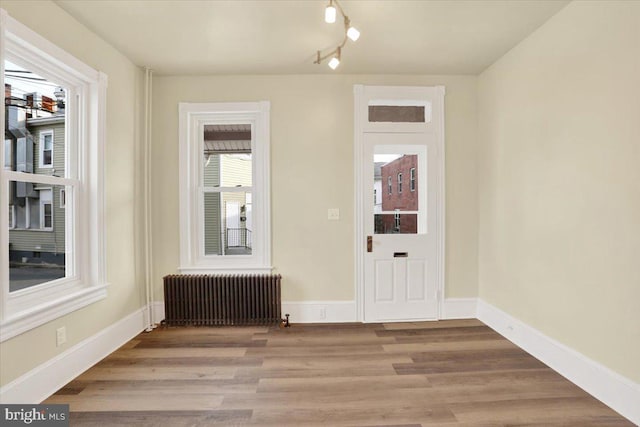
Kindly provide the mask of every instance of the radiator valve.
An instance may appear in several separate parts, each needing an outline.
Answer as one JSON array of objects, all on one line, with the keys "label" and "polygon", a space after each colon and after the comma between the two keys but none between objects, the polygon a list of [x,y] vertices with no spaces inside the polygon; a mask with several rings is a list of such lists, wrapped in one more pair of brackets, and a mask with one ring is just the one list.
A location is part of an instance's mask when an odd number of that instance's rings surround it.
[{"label": "radiator valve", "polygon": [[289,322],[289,316],[291,316],[287,313],[286,315],[285,313],[285,319],[282,319],[281,322],[281,327],[289,327],[291,326]]}]

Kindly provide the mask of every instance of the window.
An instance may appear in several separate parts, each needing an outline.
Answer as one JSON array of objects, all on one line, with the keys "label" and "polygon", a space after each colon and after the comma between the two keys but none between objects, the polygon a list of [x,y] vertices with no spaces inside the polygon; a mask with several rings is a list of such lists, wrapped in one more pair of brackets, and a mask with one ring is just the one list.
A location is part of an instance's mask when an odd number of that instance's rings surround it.
[{"label": "window", "polygon": [[12,160],[12,140],[10,139],[5,139],[4,142],[4,168],[7,169],[11,170],[13,165]]},{"label": "window", "polygon": [[269,172],[269,102],[251,103],[207,103],[203,104],[185,103],[180,104],[180,222],[181,260],[180,271],[188,273],[203,273],[219,271],[236,272],[270,272]]},{"label": "window", "polygon": [[400,227],[401,215],[399,210],[396,210],[394,214],[394,230],[395,232],[399,232],[400,231]]},{"label": "window", "polygon": [[398,193],[402,193],[402,173],[398,173],[397,176]]},{"label": "window", "polygon": [[387,180],[388,188],[388,194],[391,195],[392,193],[392,178],[390,175]]},{"label": "window", "polygon": [[9,208],[9,229],[14,229],[16,226],[15,210],[15,206],[14,205],[10,205]]},{"label": "window", "polygon": [[41,131],[39,141],[39,166],[43,168],[52,167],[53,165],[53,148],[54,134],[52,130],[48,130],[44,131]]},{"label": "window", "polygon": [[371,99],[368,103],[368,123],[381,123],[423,124],[431,122],[432,106],[429,101],[419,100],[397,100]]},{"label": "window", "polygon": [[410,191],[415,191],[415,178],[416,180],[415,173],[415,168],[411,168],[410,171]]},{"label": "window", "polygon": [[[104,196],[103,172],[105,108],[107,78],[24,26],[0,9],[0,61],[5,94],[3,129],[5,144],[0,161],[4,166],[0,171],[0,223],[4,230],[0,235],[0,298],[3,308],[0,312],[0,341],[5,340],[106,297],[103,202]],[[55,267],[33,273],[31,280],[24,280],[33,262],[45,262]],[[62,212],[55,196],[63,191],[67,209]]]},{"label": "window", "polygon": [[40,217],[40,229],[49,231],[53,230],[53,212],[52,193],[52,189],[44,189],[39,191],[40,201],[39,205]]}]

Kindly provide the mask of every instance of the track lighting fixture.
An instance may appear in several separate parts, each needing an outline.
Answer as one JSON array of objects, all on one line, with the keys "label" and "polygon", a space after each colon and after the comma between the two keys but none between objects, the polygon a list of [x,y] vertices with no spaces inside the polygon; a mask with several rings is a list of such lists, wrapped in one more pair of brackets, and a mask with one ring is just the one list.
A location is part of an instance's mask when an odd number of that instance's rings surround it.
[{"label": "track lighting fixture", "polygon": [[340,63],[340,59],[341,49],[339,46],[336,50],[335,56],[333,56],[331,60],[328,62],[328,66],[332,69],[334,70],[338,67]]},{"label": "track lighting fixture", "polygon": [[330,1],[329,5],[325,8],[325,22],[330,24],[335,23],[337,14],[336,8],[333,4],[333,0],[330,0]]},{"label": "track lighting fixture", "polygon": [[353,42],[357,41],[360,36],[360,32],[354,27],[349,27],[349,29],[347,31],[347,35]]},{"label": "track lighting fixture", "polygon": [[325,22],[330,23],[336,22],[337,10],[343,18],[345,35],[341,43],[333,50],[323,55],[322,51],[317,51],[317,57],[314,63],[319,65],[324,59],[331,58],[328,63],[329,67],[334,70],[339,66],[341,59],[341,51],[349,39],[355,42],[360,36],[360,32],[356,28],[352,26],[349,17],[345,13],[338,1],[339,0],[329,0],[329,4],[325,9]]}]

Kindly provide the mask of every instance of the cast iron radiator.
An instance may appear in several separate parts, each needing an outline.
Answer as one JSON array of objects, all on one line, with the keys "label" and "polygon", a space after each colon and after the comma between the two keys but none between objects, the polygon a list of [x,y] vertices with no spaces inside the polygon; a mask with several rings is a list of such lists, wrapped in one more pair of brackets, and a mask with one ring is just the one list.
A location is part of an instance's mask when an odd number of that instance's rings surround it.
[{"label": "cast iron radiator", "polygon": [[281,323],[281,275],[169,275],[164,277],[165,322],[167,326],[190,325],[256,325],[277,324]]}]

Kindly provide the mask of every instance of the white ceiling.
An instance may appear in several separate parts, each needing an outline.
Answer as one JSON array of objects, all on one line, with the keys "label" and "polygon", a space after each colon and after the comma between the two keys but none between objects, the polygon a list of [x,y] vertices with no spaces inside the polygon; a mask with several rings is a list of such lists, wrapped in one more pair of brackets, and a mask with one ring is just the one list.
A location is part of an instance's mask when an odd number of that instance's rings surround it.
[{"label": "white ceiling", "polygon": [[349,42],[343,51],[341,66],[334,72],[325,65],[313,65],[317,49],[331,49],[342,40],[343,32],[341,20],[332,25],[324,23],[324,9],[329,0],[246,0],[242,1],[140,0],[57,0],[59,5],[83,24],[112,44],[138,65],[151,67],[157,74],[296,74],[322,73],[405,74],[478,74],[528,35],[569,2],[556,0],[475,0],[469,1],[341,0],[345,12],[362,34],[357,43]]}]

